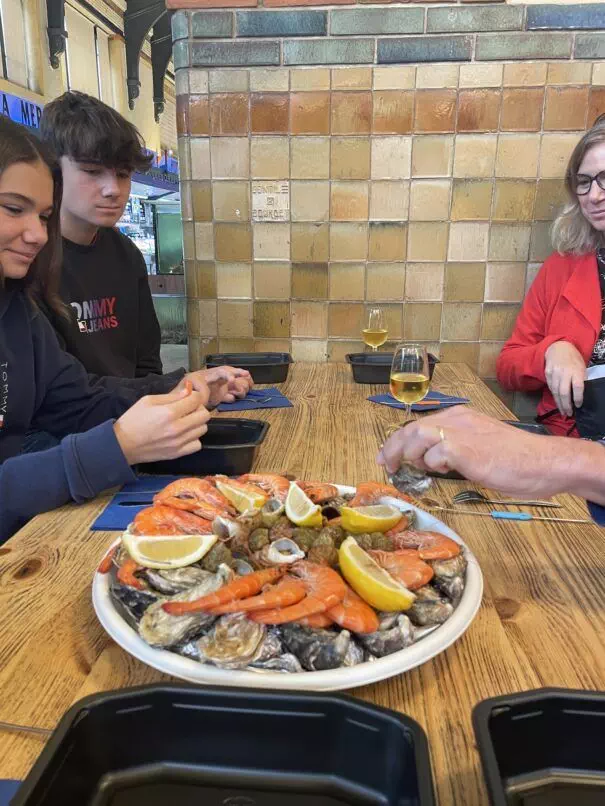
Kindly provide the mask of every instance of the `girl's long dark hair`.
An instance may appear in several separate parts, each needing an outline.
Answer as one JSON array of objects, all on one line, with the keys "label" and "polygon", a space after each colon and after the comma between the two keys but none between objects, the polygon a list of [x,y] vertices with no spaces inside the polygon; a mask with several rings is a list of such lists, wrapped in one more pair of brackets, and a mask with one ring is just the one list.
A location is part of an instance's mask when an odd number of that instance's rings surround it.
[{"label": "girl's long dark hair", "polygon": [[[32,132],[0,115],[0,175],[9,167],[18,163],[43,163],[50,171],[53,181],[53,209],[47,224],[48,240],[32,263],[26,276],[20,283],[26,290],[34,303],[46,306],[60,315],[65,315],[65,307],[58,294],[62,256],[60,228],[60,213],[62,194],[62,176],[59,163],[47,146],[40,141]],[[2,269],[0,265],[0,282],[2,282]]]}]

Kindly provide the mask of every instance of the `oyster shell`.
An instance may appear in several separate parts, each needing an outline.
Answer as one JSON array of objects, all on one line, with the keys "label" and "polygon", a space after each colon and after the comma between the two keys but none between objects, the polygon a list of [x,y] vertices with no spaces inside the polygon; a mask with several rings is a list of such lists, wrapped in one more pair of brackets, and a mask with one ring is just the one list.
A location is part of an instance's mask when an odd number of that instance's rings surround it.
[{"label": "oyster shell", "polygon": [[142,575],[154,590],[158,591],[162,594],[169,596],[174,595],[187,590],[192,587],[203,582],[213,574],[197,566],[187,566],[185,567],[165,570],[145,569]]},{"label": "oyster shell", "polygon": [[196,643],[200,653],[201,659],[223,669],[236,669],[243,668],[263,655],[263,649],[267,634],[267,628],[263,625],[249,620],[245,614],[229,614],[219,618],[211,630],[200,638]]},{"label": "oyster shell", "polygon": [[[164,599],[153,604],[146,609],[139,625],[139,634],[150,646],[169,648],[178,644],[197,634],[212,624],[216,617],[204,612],[175,616],[165,612],[162,607]],[[233,572],[227,565],[220,565],[215,575],[211,574],[202,582],[184,592],[171,597],[171,601],[192,601],[210,593],[221,587],[233,578]]]},{"label": "oyster shell", "polygon": [[426,585],[415,591],[416,598],[412,607],[406,612],[414,625],[423,626],[429,626],[443,623],[450,617],[454,610],[452,604],[445,598],[441,596],[440,592],[430,585]]},{"label": "oyster shell", "polygon": [[429,490],[432,484],[432,478],[423,471],[417,468],[412,463],[402,462],[400,466],[390,479],[393,486],[400,492],[417,496],[422,495]]},{"label": "oyster shell", "polygon": [[110,592],[112,597],[117,605],[119,611],[123,613],[129,624],[135,628],[147,609],[161,598],[157,593],[142,590],[126,585],[122,585],[115,583],[111,585]]},{"label": "oyster shell", "polygon": [[305,670],[312,671],[317,671],[338,668],[343,666],[351,640],[351,635],[349,631],[345,630],[338,632],[332,630],[308,628],[300,625],[287,623],[282,626],[282,639],[287,649],[298,658]]},{"label": "oyster shell", "polygon": [[435,561],[430,563],[434,571],[433,585],[448,596],[454,606],[457,606],[461,600],[465,585],[465,575],[467,563],[463,553],[461,553],[455,557],[448,560]]},{"label": "oyster shell", "polygon": [[371,634],[359,635],[358,639],[371,654],[377,657],[383,657],[410,646],[415,640],[414,628],[409,618],[402,614],[387,614],[395,617],[394,621],[390,618],[383,620],[379,630]]},{"label": "oyster shell", "polygon": [[304,671],[299,661],[296,656],[290,653],[285,654],[262,661],[256,661],[251,664],[249,668],[250,671],[276,671],[286,673],[300,673]]}]

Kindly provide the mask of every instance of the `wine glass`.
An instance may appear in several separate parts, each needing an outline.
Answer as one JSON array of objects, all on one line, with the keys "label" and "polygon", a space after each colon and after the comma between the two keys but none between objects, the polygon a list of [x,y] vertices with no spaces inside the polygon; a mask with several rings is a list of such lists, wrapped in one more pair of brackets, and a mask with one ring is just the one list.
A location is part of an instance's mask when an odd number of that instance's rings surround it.
[{"label": "wine glass", "polygon": [[410,420],[411,410],[411,405],[424,399],[428,391],[430,382],[428,356],[425,347],[420,344],[402,343],[397,346],[393,358],[390,376],[390,390],[392,397],[405,404],[406,420]]},{"label": "wine glass", "polygon": [[384,320],[383,311],[379,308],[373,308],[369,310],[368,317],[367,327],[362,330],[362,335],[364,343],[369,346],[376,352],[378,347],[382,346],[386,342],[388,333]]}]

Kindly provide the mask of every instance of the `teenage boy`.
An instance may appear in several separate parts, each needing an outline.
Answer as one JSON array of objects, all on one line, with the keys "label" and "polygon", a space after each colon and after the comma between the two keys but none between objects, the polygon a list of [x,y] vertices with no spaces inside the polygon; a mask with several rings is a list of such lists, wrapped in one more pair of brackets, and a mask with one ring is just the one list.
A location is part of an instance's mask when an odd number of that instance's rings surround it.
[{"label": "teenage boy", "polygon": [[[107,388],[131,388],[140,395],[142,389],[150,393],[167,392],[186,376],[183,368],[163,376],[160,354],[161,335],[148,283],[145,262],[136,246],[115,228],[129,199],[132,173],[146,171],[152,162],[139,131],[115,110],[95,98],[79,92],[68,92],[48,104],[43,111],[40,128],[41,137],[52,147],[60,161],[63,178],[63,196],[61,208],[61,231],[63,238],[63,263],[60,292],[70,314],[63,318],[46,310],[65,350],[80,360],[91,376],[91,381]],[[212,388],[211,405],[245,395],[252,385],[251,376],[243,370],[225,367],[220,373],[212,370],[187,374],[195,389],[198,378],[203,378]]]}]

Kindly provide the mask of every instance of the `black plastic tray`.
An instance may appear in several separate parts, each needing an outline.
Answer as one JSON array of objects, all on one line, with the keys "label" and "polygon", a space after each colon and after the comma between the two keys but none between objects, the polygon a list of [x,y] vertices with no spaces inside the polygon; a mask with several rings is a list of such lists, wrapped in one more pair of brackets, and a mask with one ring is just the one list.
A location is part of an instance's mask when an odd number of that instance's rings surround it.
[{"label": "black plastic tray", "polygon": [[138,469],[139,473],[170,475],[201,475],[220,474],[236,476],[250,472],[259,445],[263,442],[270,425],[266,421],[234,418],[211,418],[208,423],[208,431],[202,438],[202,450],[190,455],[170,460],[139,464]]},{"label": "black plastic tray", "polygon": [[64,716],[12,802],[12,806],[186,806],[230,804],[245,806],[341,806],[345,804],[380,804],[384,806],[435,806],[427,741],[421,727],[410,718],[345,696],[213,687],[195,687],[177,684],[150,686],[98,694],[80,700]]},{"label": "black plastic tray", "polygon": [[488,699],[478,704],[473,711],[473,724],[492,806],[603,806],[605,800],[605,693],[557,689],[542,689]]},{"label": "black plastic tray", "polygon": [[[363,384],[388,384],[390,380],[390,371],[394,353],[382,352],[374,353],[359,353],[347,354],[346,358],[351,367],[355,382]],[[432,379],[435,366],[439,361],[433,354],[428,354],[429,370],[429,377]]]},{"label": "black plastic tray", "polygon": [[228,365],[245,369],[250,372],[255,383],[280,383],[286,381],[288,375],[289,365],[294,361],[289,353],[271,352],[263,353],[236,353],[214,354],[206,356],[206,364],[208,368],[217,366]]}]

